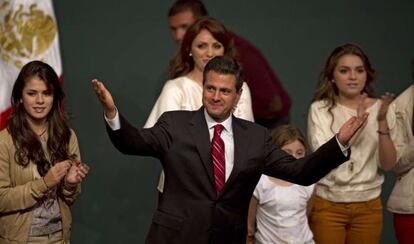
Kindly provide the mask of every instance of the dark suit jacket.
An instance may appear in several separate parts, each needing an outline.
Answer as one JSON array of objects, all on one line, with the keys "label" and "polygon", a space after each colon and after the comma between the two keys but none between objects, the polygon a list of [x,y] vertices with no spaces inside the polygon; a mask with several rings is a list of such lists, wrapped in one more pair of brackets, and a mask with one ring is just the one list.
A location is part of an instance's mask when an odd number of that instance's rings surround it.
[{"label": "dark suit jacket", "polygon": [[192,243],[245,243],[248,206],[255,187],[261,175],[265,174],[299,184],[306,185],[314,183],[347,159],[342,152],[334,138],[322,146],[319,150],[303,159],[297,160],[283,151],[276,148],[272,143],[268,130],[262,126],[234,117],[232,122],[234,138],[234,167],[219,196],[216,195],[211,154],[209,133],[205,119],[203,108],[197,111],[174,111],[164,113],[153,128],[145,129],[138,129],[133,127],[121,116],[121,129],[114,131],[108,128],[108,132],[112,142],[118,150],[125,154],[143,155],[156,157],[161,161],[165,174],[164,192],[158,203],[147,238],[146,243]]}]

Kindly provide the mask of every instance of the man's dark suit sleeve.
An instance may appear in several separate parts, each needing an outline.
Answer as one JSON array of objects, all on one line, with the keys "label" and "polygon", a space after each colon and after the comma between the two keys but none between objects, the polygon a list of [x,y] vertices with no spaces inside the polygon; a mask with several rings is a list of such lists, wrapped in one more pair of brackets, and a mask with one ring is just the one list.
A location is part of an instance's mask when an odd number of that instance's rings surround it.
[{"label": "man's dark suit sleeve", "polygon": [[265,164],[264,174],[288,181],[294,183],[302,185],[310,185],[318,181],[330,172],[330,171],[349,159],[350,151],[348,151],[348,157],[345,156],[341,150],[335,137],[334,137],[326,143],[321,146],[318,150],[301,159],[296,160],[290,155],[274,147],[270,137],[269,136],[265,144],[267,148],[265,151],[269,152]]},{"label": "man's dark suit sleeve", "polygon": [[121,129],[113,131],[106,123],[106,129],[112,143],[121,153],[131,155],[135,155],[159,157],[169,146],[171,141],[171,137],[168,132],[169,122],[169,118],[163,114],[154,127],[148,129],[138,128],[133,127],[121,114],[119,114],[121,125]]}]

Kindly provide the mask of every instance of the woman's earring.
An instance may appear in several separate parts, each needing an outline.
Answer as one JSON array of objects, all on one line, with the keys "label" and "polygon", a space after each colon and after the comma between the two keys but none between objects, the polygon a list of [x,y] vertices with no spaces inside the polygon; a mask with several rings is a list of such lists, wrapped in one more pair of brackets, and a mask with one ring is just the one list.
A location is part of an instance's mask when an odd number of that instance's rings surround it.
[{"label": "woman's earring", "polygon": [[335,80],[333,79],[330,81],[333,83],[335,83]]},{"label": "woman's earring", "polygon": [[189,54],[190,58],[192,55],[191,51]]}]

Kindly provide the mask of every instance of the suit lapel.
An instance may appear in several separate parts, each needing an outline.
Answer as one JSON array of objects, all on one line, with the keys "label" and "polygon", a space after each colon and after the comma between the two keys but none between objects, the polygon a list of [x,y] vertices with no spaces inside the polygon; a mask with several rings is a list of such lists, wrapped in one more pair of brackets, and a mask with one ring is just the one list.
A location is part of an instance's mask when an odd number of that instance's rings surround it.
[{"label": "suit lapel", "polygon": [[212,185],[213,189],[215,189],[214,173],[212,164],[210,136],[204,114],[204,107],[201,107],[194,115],[190,122],[190,132],[196,143],[196,146],[200,157],[208,176],[209,180]]},{"label": "suit lapel", "polygon": [[234,151],[234,163],[232,171],[222,190],[220,196],[224,193],[229,189],[231,189],[231,185],[243,168],[245,168],[246,160],[246,154],[248,150],[249,136],[247,132],[246,127],[239,122],[237,118],[233,116],[232,123],[233,129]]}]

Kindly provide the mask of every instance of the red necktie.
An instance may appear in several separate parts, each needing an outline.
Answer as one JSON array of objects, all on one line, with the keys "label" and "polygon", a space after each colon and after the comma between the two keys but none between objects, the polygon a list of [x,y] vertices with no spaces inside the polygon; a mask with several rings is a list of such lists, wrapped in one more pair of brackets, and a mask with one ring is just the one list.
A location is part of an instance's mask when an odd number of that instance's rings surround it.
[{"label": "red necktie", "polygon": [[215,182],[217,194],[219,194],[224,185],[225,181],[225,150],[224,143],[220,135],[224,127],[220,124],[216,124],[214,127],[214,133],[212,141],[212,154],[214,169]]}]

